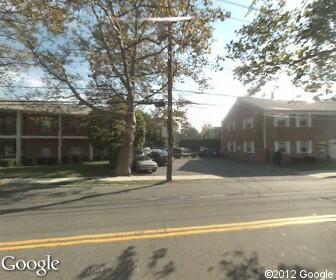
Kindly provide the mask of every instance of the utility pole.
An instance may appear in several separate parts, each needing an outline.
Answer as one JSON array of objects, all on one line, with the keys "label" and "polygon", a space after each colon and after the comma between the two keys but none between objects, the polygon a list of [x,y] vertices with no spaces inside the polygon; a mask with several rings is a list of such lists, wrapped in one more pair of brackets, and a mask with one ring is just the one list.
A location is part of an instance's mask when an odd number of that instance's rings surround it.
[{"label": "utility pole", "polygon": [[172,49],[172,24],[170,21],[168,24],[168,66],[167,64],[168,72],[168,113],[167,120],[168,142],[168,160],[166,177],[166,181],[168,182],[172,182],[172,173],[173,145],[173,116],[172,99],[173,77],[173,71],[172,62],[173,58]]},{"label": "utility pole", "polygon": [[[167,28],[168,46],[167,45],[168,53],[168,60],[167,64],[168,72],[168,94],[167,98],[168,104],[167,128],[168,140],[168,161],[166,177],[166,182],[172,182],[172,169],[173,163],[172,165],[173,153],[173,110],[172,105],[173,73],[173,54],[172,25],[174,22],[191,20],[195,17],[190,16],[174,17],[154,17],[146,18],[145,21],[156,22],[163,22],[168,24]],[[170,2],[169,5],[170,8]]]}]

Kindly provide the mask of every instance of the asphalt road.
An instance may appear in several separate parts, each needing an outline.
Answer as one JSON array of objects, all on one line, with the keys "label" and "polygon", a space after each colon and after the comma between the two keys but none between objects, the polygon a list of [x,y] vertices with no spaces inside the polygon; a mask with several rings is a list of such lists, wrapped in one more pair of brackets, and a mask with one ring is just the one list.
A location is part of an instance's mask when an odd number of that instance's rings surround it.
[{"label": "asphalt road", "polygon": [[[48,254],[60,261],[59,271],[50,271],[44,279],[214,279],[262,279],[266,269],[282,269],[298,279],[308,279],[299,276],[301,271],[321,272],[327,270],[335,275],[331,279],[336,279],[336,221],[336,183],[335,179],[322,180],[309,177],[283,175],[259,177],[233,177],[214,182],[191,182],[167,184],[96,186],[77,187],[52,185],[4,187],[0,191],[0,257],[13,256],[17,259],[42,260]],[[39,279],[33,272],[7,272],[0,268],[0,279]],[[40,240],[56,238],[56,240]]]},{"label": "asphalt road", "polygon": [[[209,174],[213,175],[220,176],[227,178],[244,177],[260,177],[279,176],[283,176],[294,175],[295,171],[288,168],[281,168],[271,165],[267,165],[259,163],[245,161],[231,160],[220,158],[184,158],[180,159],[173,159],[173,169],[175,175],[200,175],[204,174],[209,175]],[[166,168],[167,167],[163,166],[158,168],[158,169],[153,175],[166,175]],[[138,175],[142,174],[147,175],[146,173],[139,173]]]}]

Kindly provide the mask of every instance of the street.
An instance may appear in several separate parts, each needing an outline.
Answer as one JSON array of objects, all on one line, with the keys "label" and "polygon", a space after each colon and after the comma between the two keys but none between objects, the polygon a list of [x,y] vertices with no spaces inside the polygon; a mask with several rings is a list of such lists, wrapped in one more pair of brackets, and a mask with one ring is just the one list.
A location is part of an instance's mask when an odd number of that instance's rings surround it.
[{"label": "street", "polygon": [[[336,246],[335,242],[336,226],[336,179],[317,179],[307,176],[280,175],[253,177],[223,177],[224,180],[180,182],[170,184],[158,183],[139,185],[130,184],[89,186],[51,185],[1,187],[0,210],[0,257],[11,256],[26,260],[43,260],[47,254],[60,261],[59,271],[49,271],[45,279],[263,279],[264,270],[274,269],[321,272],[327,270],[336,273]],[[39,279],[33,271],[6,271],[0,269],[0,279]]]}]

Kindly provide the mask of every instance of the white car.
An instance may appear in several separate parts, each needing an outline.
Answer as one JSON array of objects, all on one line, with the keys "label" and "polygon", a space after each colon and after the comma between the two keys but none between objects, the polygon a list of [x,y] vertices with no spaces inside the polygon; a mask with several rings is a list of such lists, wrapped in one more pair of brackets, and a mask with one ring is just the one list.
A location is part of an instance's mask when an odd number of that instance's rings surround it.
[{"label": "white car", "polygon": [[134,171],[145,171],[150,173],[155,172],[158,168],[158,166],[156,162],[152,160],[149,156],[145,155],[140,155],[136,157],[133,167]]}]

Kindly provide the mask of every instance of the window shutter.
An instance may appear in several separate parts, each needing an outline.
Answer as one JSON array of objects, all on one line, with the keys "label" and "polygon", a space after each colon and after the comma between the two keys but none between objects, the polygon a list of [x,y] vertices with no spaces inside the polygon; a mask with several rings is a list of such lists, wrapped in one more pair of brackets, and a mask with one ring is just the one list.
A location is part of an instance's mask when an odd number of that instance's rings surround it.
[{"label": "window shutter", "polygon": [[312,115],[310,115],[312,114],[308,115],[308,127],[312,127]]},{"label": "window shutter", "polygon": [[291,153],[291,149],[289,148],[291,148],[290,145],[290,141],[288,141],[286,142],[287,148],[287,154],[290,154]]},{"label": "window shutter", "polygon": [[273,123],[274,127],[277,127],[277,117],[275,116],[273,116]]},{"label": "window shutter", "polygon": [[309,150],[308,148],[309,153],[312,153],[313,152],[312,141],[307,142],[309,143]]},{"label": "window shutter", "polygon": [[274,144],[274,150],[275,152],[278,151],[279,147],[278,141],[275,141]]},{"label": "window shutter", "polygon": [[229,153],[230,149],[230,142],[228,142],[227,145],[227,150]]},{"label": "window shutter", "polygon": [[300,115],[296,115],[296,127],[297,127],[301,126],[299,125],[300,121]]},{"label": "window shutter", "polygon": [[300,141],[296,141],[296,150],[297,154],[298,154],[302,153],[300,151]]},{"label": "window shutter", "polygon": [[286,116],[286,127],[290,127],[290,116]]},{"label": "window shutter", "polygon": [[251,141],[251,153],[255,154],[253,153],[255,153],[255,148],[254,141]]}]

